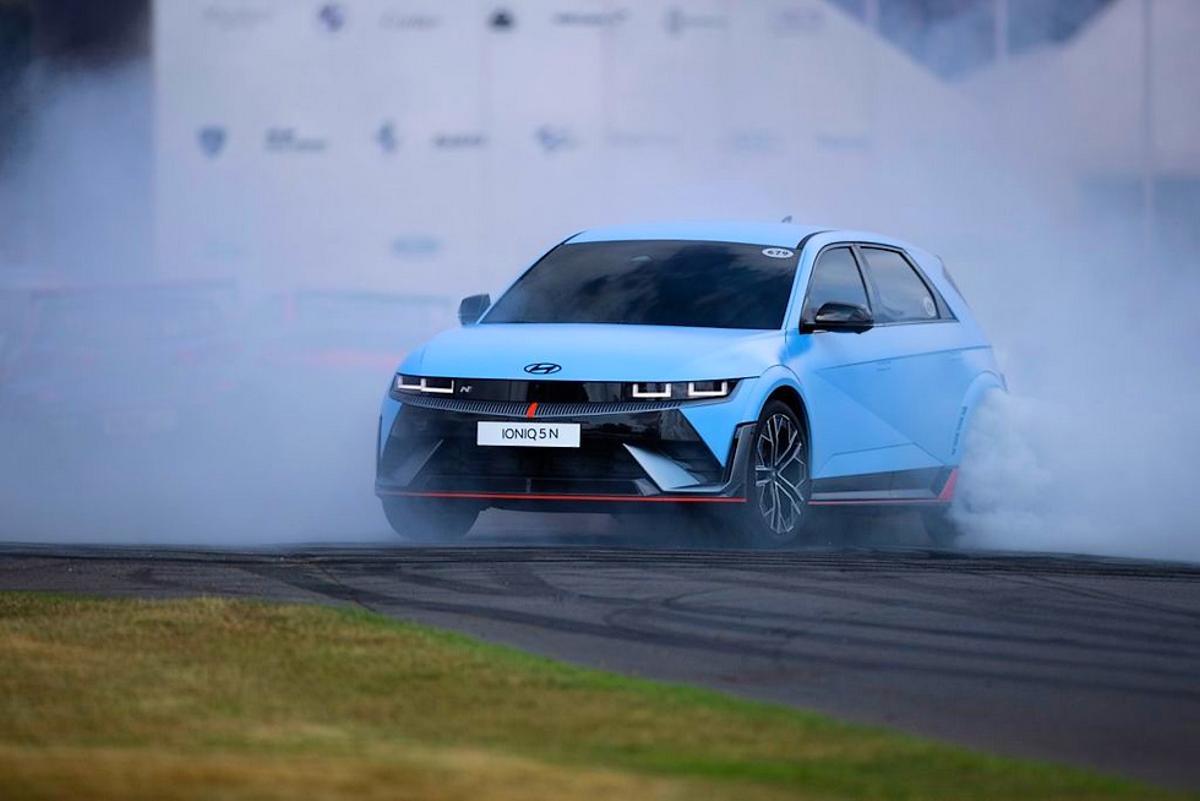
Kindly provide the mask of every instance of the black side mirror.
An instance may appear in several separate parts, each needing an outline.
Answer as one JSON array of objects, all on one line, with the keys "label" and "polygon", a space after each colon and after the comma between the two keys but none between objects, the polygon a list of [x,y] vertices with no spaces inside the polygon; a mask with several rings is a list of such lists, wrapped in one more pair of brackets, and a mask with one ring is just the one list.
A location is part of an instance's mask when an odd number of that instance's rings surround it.
[{"label": "black side mirror", "polygon": [[466,326],[475,324],[491,304],[490,294],[477,294],[465,298],[460,302],[458,317],[461,325]]},{"label": "black side mirror", "polygon": [[802,331],[841,331],[861,333],[873,327],[874,322],[870,311],[865,307],[853,304],[836,302],[826,302],[818,309],[813,319],[802,324]]}]

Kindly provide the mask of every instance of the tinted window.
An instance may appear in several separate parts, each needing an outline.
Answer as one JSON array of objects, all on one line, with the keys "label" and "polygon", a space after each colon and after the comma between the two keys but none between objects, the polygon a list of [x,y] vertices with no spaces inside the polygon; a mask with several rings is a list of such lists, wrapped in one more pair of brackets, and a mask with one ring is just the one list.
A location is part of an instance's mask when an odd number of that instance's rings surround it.
[{"label": "tinted window", "polygon": [[649,240],[568,244],[559,246],[544,257],[498,300],[480,323],[612,323],[723,328],[779,329],[792,289],[797,259],[793,250],[735,243]]},{"label": "tinted window", "polygon": [[829,302],[849,303],[869,308],[868,300],[862,279],[850,248],[837,248],[824,251],[820,256],[814,268],[809,288],[803,316],[805,320],[811,321],[822,305]]},{"label": "tinted window", "polygon": [[937,319],[939,315],[936,301],[929,290],[910,264],[898,252],[865,247],[861,249],[866,261],[866,266],[877,291],[879,303],[874,311],[877,322],[904,322]]}]

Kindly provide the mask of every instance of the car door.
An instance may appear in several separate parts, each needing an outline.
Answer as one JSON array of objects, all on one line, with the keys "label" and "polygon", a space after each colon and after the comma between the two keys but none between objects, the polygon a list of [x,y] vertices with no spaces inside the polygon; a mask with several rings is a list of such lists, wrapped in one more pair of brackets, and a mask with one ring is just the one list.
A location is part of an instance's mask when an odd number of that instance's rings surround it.
[{"label": "car door", "polygon": [[[904,452],[912,446],[905,434],[892,424],[878,381],[879,373],[890,369],[895,350],[887,344],[888,334],[872,329],[862,332],[807,330],[819,308],[828,301],[864,306],[873,313],[873,303],[862,275],[853,243],[833,242],[816,251],[807,280],[797,296],[801,299],[799,316],[788,321],[788,363],[799,378],[810,420],[811,474],[817,480],[865,474],[886,474],[918,460]],[[807,272],[801,269],[801,281]]]},{"label": "car door", "polygon": [[958,424],[962,401],[973,373],[961,357],[961,326],[932,283],[925,278],[914,260],[902,248],[876,243],[861,243],[855,247],[867,283],[875,325],[873,329],[876,357],[873,387],[863,401],[872,412],[903,437],[907,446],[900,450],[895,470],[912,470],[944,465],[950,458],[955,428]]}]

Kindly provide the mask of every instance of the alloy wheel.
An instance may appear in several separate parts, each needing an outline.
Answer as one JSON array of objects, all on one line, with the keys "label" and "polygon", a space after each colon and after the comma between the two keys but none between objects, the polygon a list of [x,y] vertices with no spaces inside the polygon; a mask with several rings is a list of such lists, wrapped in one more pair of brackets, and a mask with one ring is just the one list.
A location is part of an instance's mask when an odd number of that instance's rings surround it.
[{"label": "alloy wheel", "polygon": [[754,479],[759,511],[767,528],[776,536],[782,538],[790,536],[800,525],[806,504],[805,485],[807,473],[802,432],[793,419],[782,413],[774,413],[761,422],[755,445]]}]

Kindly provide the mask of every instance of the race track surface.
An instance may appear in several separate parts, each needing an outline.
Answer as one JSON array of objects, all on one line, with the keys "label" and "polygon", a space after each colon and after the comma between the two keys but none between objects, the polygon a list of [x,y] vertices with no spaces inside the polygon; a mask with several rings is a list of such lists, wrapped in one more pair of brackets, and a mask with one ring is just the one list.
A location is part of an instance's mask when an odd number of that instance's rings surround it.
[{"label": "race track surface", "polygon": [[948,553],[921,549],[761,552],[524,544],[433,549],[371,545],[230,550],[198,550],[136,547],[0,545],[0,588],[164,597],[204,594],[357,605],[388,615],[438,625],[574,662],[654,678],[698,683],[746,696],[816,709],[849,720],[883,724],[996,752],[1075,763],[1176,786],[1200,787],[1200,567],[1164,563],[987,553]]}]

